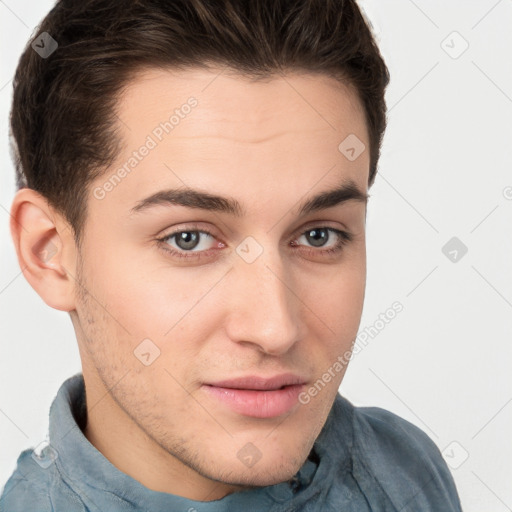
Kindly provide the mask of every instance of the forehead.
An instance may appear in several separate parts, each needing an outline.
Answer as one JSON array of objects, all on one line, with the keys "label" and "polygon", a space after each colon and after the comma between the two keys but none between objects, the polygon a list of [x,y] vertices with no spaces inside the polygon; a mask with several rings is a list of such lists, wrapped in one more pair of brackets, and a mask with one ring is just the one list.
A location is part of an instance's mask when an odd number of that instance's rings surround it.
[{"label": "forehead", "polygon": [[129,138],[129,132],[135,122],[139,129],[145,127],[146,132],[171,116],[173,110],[181,108],[191,96],[197,99],[198,106],[188,120],[173,127],[174,137],[201,136],[222,136],[236,140],[256,143],[285,130],[293,132],[308,131],[329,131],[343,135],[340,126],[350,128],[362,139],[368,138],[362,106],[353,88],[323,74],[292,71],[285,75],[275,75],[263,80],[253,80],[222,68],[205,69],[191,68],[186,70],[176,70],[148,69],[142,70],[128,83],[118,101],[118,114],[128,131],[125,135]]},{"label": "forehead", "polygon": [[149,69],[139,73],[129,82],[118,100],[119,133],[123,148],[114,164],[100,181],[104,182],[120,168],[124,168],[122,180],[102,203],[117,206],[128,212],[141,198],[165,188],[188,187],[205,190],[228,196],[237,196],[242,204],[259,198],[258,208],[273,201],[302,196],[316,185],[321,191],[351,179],[363,192],[367,185],[369,166],[369,151],[364,151],[355,161],[351,161],[338,150],[341,142],[354,135],[368,148],[369,144],[364,113],[356,93],[350,88],[325,75],[299,73],[274,76],[268,80],[256,81],[222,70],[189,69],[185,71]]}]

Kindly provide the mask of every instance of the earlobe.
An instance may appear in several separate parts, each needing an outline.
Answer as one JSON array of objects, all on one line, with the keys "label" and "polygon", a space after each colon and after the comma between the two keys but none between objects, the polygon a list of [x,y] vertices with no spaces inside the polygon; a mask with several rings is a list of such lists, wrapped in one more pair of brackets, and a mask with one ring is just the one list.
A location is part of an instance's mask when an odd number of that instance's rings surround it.
[{"label": "earlobe", "polygon": [[72,231],[62,217],[51,208],[46,199],[33,189],[24,188],[17,192],[12,204],[10,226],[11,234],[15,247],[20,267],[25,277],[31,286],[49,306],[62,311],[71,311],[75,309],[75,281],[72,276],[74,275],[76,250]]}]

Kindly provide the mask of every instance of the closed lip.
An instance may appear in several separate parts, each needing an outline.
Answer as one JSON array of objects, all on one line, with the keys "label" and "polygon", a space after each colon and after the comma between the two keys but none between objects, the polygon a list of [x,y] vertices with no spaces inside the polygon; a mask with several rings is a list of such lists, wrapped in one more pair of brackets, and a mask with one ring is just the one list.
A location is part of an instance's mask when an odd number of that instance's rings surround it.
[{"label": "closed lip", "polygon": [[253,390],[260,390],[267,391],[280,389],[286,386],[301,385],[306,383],[305,379],[297,375],[289,373],[285,373],[271,377],[256,376],[254,375],[219,381],[204,383],[204,385],[212,386],[222,388]]}]

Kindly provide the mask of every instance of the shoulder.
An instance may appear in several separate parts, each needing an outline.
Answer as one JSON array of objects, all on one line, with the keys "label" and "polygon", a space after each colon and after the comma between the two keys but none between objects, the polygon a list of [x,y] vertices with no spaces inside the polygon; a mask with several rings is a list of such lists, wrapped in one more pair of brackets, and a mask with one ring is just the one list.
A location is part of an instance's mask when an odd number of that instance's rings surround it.
[{"label": "shoulder", "polygon": [[48,493],[51,478],[50,473],[42,470],[32,458],[33,449],[27,449],[22,452],[17,461],[17,466],[4,487],[0,499],[0,510],[7,512],[14,512],[30,510],[36,512],[48,512],[53,510],[51,504]]},{"label": "shoulder", "polygon": [[34,450],[30,448],[23,451],[18,458],[16,468],[6,483],[0,495],[0,512],[54,512],[55,510],[84,511],[84,506],[71,496],[69,490],[60,477],[56,464],[52,461],[39,457],[39,464],[33,456]]},{"label": "shoulder", "polygon": [[389,411],[376,407],[354,407],[354,443],[353,447],[356,470],[375,486],[379,487],[399,510],[438,510],[457,512],[461,511],[459,499],[452,475],[437,446],[425,432],[410,422]]},{"label": "shoulder", "polygon": [[422,455],[422,460],[425,456],[431,463],[444,465],[444,461],[437,446],[423,430],[401,417],[387,410],[377,407],[355,407],[354,414],[354,426],[358,426],[359,438],[362,442],[378,441],[379,450],[388,451],[394,460],[406,454]]}]

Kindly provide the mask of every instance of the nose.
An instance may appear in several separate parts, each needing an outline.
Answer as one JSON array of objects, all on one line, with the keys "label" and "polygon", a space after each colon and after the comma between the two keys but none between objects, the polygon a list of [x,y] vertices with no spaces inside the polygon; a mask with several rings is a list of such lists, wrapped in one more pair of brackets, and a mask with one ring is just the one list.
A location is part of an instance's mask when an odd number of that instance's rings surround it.
[{"label": "nose", "polygon": [[233,269],[229,274],[228,285],[228,318],[227,331],[230,339],[239,343],[255,345],[260,351],[276,356],[286,354],[303,335],[301,317],[302,300],[295,294],[291,270],[284,264],[278,250],[266,250],[253,262],[249,263],[236,256]]}]

